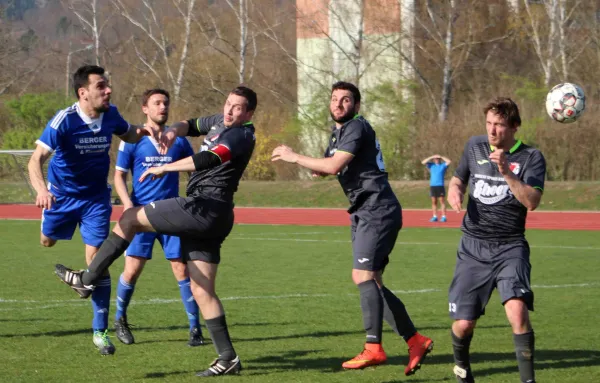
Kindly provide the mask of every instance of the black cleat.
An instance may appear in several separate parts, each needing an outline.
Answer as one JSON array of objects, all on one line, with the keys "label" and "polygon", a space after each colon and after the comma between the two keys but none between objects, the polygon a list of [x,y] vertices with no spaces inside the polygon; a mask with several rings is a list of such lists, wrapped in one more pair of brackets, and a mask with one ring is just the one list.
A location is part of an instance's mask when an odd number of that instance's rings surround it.
[{"label": "black cleat", "polygon": [[117,320],[115,320],[114,325],[115,333],[118,340],[123,343],[129,345],[135,343],[134,338],[131,332],[130,325],[127,320],[126,316],[122,316]]},{"label": "black cleat", "polygon": [[456,376],[458,382],[461,383],[474,383],[475,381],[470,368],[462,368],[456,365],[455,364],[453,371]]},{"label": "black cleat", "polygon": [[189,336],[188,346],[190,347],[194,347],[204,345],[205,343],[204,339],[201,332],[200,328],[196,327],[194,327],[190,332],[190,338]]},{"label": "black cleat", "polygon": [[236,358],[229,361],[217,359],[212,362],[210,366],[207,370],[196,373],[196,376],[201,377],[211,377],[230,374],[239,374],[242,369],[242,365],[238,356]]},{"label": "black cleat", "polygon": [[79,294],[82,299],[88,298],[92,293],[95,286],[91,285],[84,285],[81,278],[83,270],[75,271],[66,267],[61,264],[55,264],[55,273],[59,278],[63,282],[68,285]]}]

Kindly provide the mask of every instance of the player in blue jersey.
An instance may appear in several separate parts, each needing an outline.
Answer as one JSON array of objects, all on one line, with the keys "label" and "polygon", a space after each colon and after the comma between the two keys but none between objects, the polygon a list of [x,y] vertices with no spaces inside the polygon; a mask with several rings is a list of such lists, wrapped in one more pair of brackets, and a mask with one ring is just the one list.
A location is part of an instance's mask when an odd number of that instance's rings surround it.
[{"label": "player in blue jersey", "polygon": [[[82,66],[73,74],[73,85],[78,101],[73,105],[57,113],[48,123],[41,136],[36,142],[37,146],[28,164],[30,180],[37,193],[36,205],[42,208],[41,244],[46,247],[54,246],[57,240],[70,240],[78,224],[85,247],[86,263],[91,262],[108,233],[112,208],[110,200],[111,190],[107,182],[110,161],[109,152],[113,134],[127,142],[136,142],[145,135],[152,134],[144,127],[131,125],[124,120],[115,106],[110,104],[112,91],[103,68],[96,66]],[[102,277],[92,295],[93,317],[93,341],[102,355],[113,354],[115,349],[107,334],[111,286],[110,277],[107,271]],[[48,183],[44,181],[43,165],[50,157],[54,153],[48,167]]]},{"label": "player in blue jersey", "polygon": [[438,222],[437,211],[437,205],[439,200],[442,215],[441,222],[447,222],[446,212],[444,179],[445,173],[451,161],[447,158],[437,154],[426,158],[421,163],[426,166],[430,173],[430,194],[432,205],[433,216],[430,220],[430,222]]},{"label": "player in blue jersey", "polygon": [[[114,325],[117,338],[124,344],[134,344],[134,339],[127,319],[127,309],[134,291],[136,282],[141,274],[147,260],[151,259],[155,239],[161,244],[166,257],[170,262],[173,273],[178,282],[182,301],[186,310],[190,326],[189,346],[198,346],[204,343],[199,323],[199,308],[192,295],[188,273],[185,262],[180,257],[180,237],[150,232],[136,234],[126,252],[125,267],[120,277],[117,289],[117,308]],[[115,188],[122,202],[125,210],[137,206],[142,206],[154,201],[162,200],[179,196],[179,173],[170,173],[164,177],[140,183],[139,179],[148,167],[155,167],[174,162],[194,154],[192,148],[187,139],[179,136],[164,156],[159,153],[159,143],[152,137],[146,137],[134,144],[122,142],[119,148],[114,179]],[[160,137],[165,129],[165,124],[168,119],[170,95],[165,89],[150,89],[144,92],[142,99],[142,109],[147,118],[145,125],[155,132],[154,137]],[[132,171],[132,191],[130,196],[127,189],[127,174]]]}]

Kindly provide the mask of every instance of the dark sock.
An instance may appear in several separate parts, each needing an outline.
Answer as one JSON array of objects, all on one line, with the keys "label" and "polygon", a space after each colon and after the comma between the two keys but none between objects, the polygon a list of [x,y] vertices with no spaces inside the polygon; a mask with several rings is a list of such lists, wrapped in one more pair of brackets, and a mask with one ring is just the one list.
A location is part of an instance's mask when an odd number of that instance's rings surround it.
[{"label": "dark sock", "polygon": [[406,310],[403,302],[388,289],[384,286],[382,286],[381,293],[382,291],[384,307],[383,316],[386,321],[398,335],[402,336],[405,341],[408,341],[417,331]]},{"label": "dark sock", "polygon": [[206,327],[211,337],[218,355],[218,359],[225,360],[233,360],[237,355],[234,349],[229,335],[225,317],[224,315],[211,319],[205,320]]},{"label": "dark sock", "polygon": [[535,337],[533,330],[524,334],[513,334],[513,338],[516,352],[517,361],[522,383],[535,382],[534,363]]},{"label": "dark sock", "polygon": [[366,343],[381,343],[382,333],[383,309],[383,300],[379,288],[374,280],[370,280],[358,284],[360,295],[360,301],[363,317],[364,328],[366,332]]},{"label": "dark sock", "polygon": [[103,273],[107,270],[112,263],[123,254],[129,245],[130,242],[122,238],[113,232],[111,232],[106,240],[102,244],[99,250],[85,272],[82,275],[82,282],[86,285],[94,285],[97,279],[101,277]]},{"label": "dark sock", "polygon": [[453,351],[455,364],[459,367],[465,369],[470,368],[470,352],[469,354],[470,345],[473,335],[473,333],[463,338],[457,337],[451,329]]}]

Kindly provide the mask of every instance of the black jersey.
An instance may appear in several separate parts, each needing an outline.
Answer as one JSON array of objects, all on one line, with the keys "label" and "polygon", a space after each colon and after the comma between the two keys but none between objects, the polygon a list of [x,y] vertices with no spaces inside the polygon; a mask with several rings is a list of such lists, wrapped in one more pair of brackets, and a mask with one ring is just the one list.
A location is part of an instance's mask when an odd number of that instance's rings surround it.
[{"label": "black jersey", "polygon": [[325,157],[332,157],[337,150],[349,153],[354,156],[345,169],[338,174],[338,179],[350,203],[349,213],[351,213],[362,207],[371,207],[379,205],[399,203],[388,181],[388,175],[385,169],[382,152],[374,130],[366,119],[358,115],[353,119],[347,122],[338,129],[333,127],[328,147],[325,153]]},{"label": "black jersey", "polygon": [[[461,228],[464,233],[476,238],[502,241],[523,238],[527,213],[527,208],[515,198],[503,176],[499,172],[497,165],[490,161],[489,157],[493,149],[490,145],[487,136],[477,136],[471,138],[466,145],[462,156],[454,175],[469,187],[469,197],[466,214]],[[540,151],[523,143],[519,140],[506,154],[510,169],[520,180],[526,184],[543,191],[546,169],[545,159]]]},{"label": "black jersey", "polygon": [[254,127],[251,121],[241,126],[227,128],[223,123],[225,117],[221,114],[189,120],[188,136],[198,136],[205,135],[204,142],[199,151],[210,151],[220,157],[221,164],[215,167],[194,172],[191,176],[186,191],[187,196],[201,195],[226,202],[231,202],[234,194],[237,190],[240,180],[251,158],[255,145]]}]

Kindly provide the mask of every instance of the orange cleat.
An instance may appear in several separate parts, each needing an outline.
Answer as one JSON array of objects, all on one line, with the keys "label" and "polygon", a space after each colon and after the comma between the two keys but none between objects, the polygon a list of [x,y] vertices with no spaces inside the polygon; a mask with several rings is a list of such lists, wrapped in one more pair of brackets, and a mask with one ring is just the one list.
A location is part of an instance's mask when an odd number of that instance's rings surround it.
[{"label": "orange cleat", "polygon": [[417,333],[410,338],[407,342],[409,346],[408,353],[409,351],[409,361],[407,366],[405,369],[405,375],[409,376],[415,373],[421,366],[421,364],[427,354],[432,351],[433,347],[433,342],[430,338],[423,336],[417,332]]},{"label": "orange cleat", "polygon": [[341,365],[345,369],[361,369],[366,367],[371,366],[382,364],[387,361],[387,357],[381,345],[381,344],[370,343],[366,343],[363,351],[358,355],[352,359],[345,362]]}]

